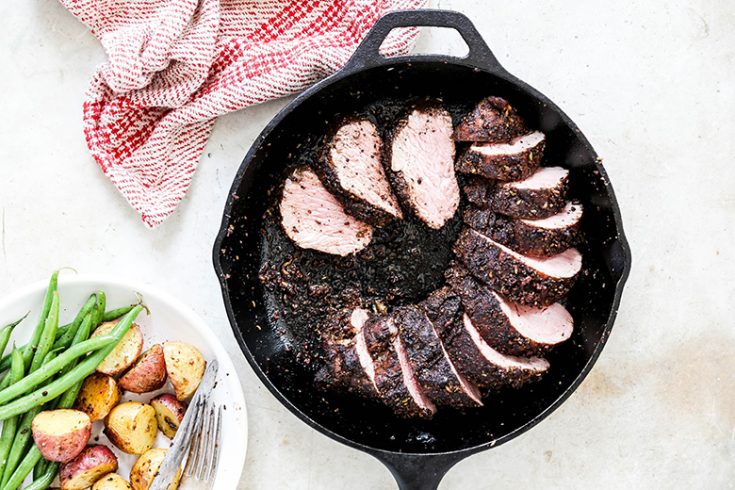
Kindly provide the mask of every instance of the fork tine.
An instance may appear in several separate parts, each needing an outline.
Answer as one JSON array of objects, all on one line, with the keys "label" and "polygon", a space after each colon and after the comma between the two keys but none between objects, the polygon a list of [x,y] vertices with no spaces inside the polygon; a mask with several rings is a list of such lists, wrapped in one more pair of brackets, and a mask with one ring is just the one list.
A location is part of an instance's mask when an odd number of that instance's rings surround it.
[{"label": "fork tine", "polygon": [[213,480],[215,476],[218,463],[218,458],[221,440],[221,434],[222,418],[223,414],[221,404],[217,409],[215,421],[215,428],[212,437],[212,446],[210,464],[208,469],[207,480]]},{"label": "fork tine", "polygon": [[200,446],[203,438],[202,434],[203,430],[203,419],[204,411],[206,407],[206,403],[201,403],[194,407],[195,413],[194,411],[195,418],[194,425],[185,469],[183,474],[187,477],[193,477],[200,462],[201,458],[201,453]]},{"label": "fork tine", "polygon": [[211,464],[212,444],[215,420],[215,415],[214,408],[213,406],[209,409],[208,413],[205,438],[205,443],[203,446],[203,454],[202,463],[198,469],[198,479],[205,480],[209,465]]}]

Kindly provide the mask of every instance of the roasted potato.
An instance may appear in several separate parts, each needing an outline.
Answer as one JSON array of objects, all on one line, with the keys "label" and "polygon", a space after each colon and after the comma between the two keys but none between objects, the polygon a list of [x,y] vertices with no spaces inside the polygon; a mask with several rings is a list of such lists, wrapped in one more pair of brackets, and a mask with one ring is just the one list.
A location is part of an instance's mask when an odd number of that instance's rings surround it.
[{"label": "roasted potato", "polygon": [[66,462],[75,458],[85,447],[91,436],[92,423],[89,416],[85,413],[77,410],[61,409],[40,412],[32,421],[32,434],[36,445],[45,459],[57,462]]},{"label": "roasted potato", "polygon": [[160,344],[156,344],[146,351],[124,375],[119,379],[119,384],[122,389],[135,393],[144,393],[156,390],[160,388],[165,384],[167,375],[163,350]]},{"label": "roasted potato", "polygon": [[[142,333],[137,324],[133,324],[126,334],[113,350],[100,364],[97,368],[97,371],[109,375],[115,376],[123,372],[131,366],[141,353],[144,341]],[[108,334],[114,327],[118,321],[112,321],[101,324],[94,332],[92,337]]]},{"label": "roasted potato", "polygon": [[181,402],[191,397],[199,386],[205,370],[206,362],[198,349],[189,343],[168,341],[163,344],[163,348],[167,373],[177,397]]},{"label": "roasted potato", "polygon": [[[130,478],[133,490],[148,490],[159,470],[167,451],[166,449],[157,448],[151,449],[140,456],[133,466],[130,473]],[[181,469],[176,476],[168,488],[168,490],[177,490],[181,476]]]},{"label": "roasted potato", "polygon": [[92,486],[92,490],[132,490],[132,486],[123,478],[119,475],[115,473],[109,473],[101,478]]},{"label": "roasted potato", "polygon": [[170,439],[174,437],[183,419],[186,409],[184,405],[173,395],[166,393],[158,396],[151,400],[150,404],[155,410],[159,430]]},{"label": "roasted potato", "polygon": [[[85,448],[78,456],[61,467],[59,475],[61,490],[83,490],[88,488],[108,473],[116,471],[118,467],[118,462],[116,457],[110,449],[102,445],[92,445]],[[108,487],[112,489],[119,487]]]},{"label": "roasted potato", "polygon": [[102,373],[94,373],[85,379],[77,399],[74,405],[75,409],[85,412],[93,422],[104,419],[112,409],[120,401],[120,390],[116,381],[113,377]]},{"label": "roasted potato", "polygon": [[157,434],[156,410],[150,405],[138,402],[125,402],[114,407],[106,419],[104,432],[113,444],[123,451],[130,454],[142,454],[152,448]]}]

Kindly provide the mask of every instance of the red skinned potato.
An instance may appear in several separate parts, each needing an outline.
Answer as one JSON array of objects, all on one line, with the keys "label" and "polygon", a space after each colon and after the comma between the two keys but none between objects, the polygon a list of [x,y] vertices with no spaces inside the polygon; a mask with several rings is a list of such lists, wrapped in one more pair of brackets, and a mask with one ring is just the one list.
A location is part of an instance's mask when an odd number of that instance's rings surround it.
[{"label": "red skinned potato", "polygon": [[[133,364],[140,354],[142,350],[144,341],[142,333],[138,325],[134,323],[113,350],[100,364],[97,368],[97,371],[108,375],[115,376],[123,372]],[[101,324],[93,333],[92,337],[109,334],[118,321],[112,321]]]},{"label": "red skinned potato", "polygon": [[125,402],[114,407],[105,421],[104,433],[114,445],[123,451],[130,454],[142,454],[152,448],[157,434],[156,412],[151,405],[138,402]]},{"label": "red skinned potato", "polygon": [[35,444],[45,459],[56,462],[66,462],[75,458],[85,447],[91,437],[92,422],[87,414],[77,410],[61,409],[40,412],[32,421],[32,433]]},{"label": "red skinned potato", "polygon": [[108,473],[116,471],[118,467],[118,462],[116,457],[110,449],[102,445],[92,445],[85,448],[78,456],[61,467],[59,475],[61,490],[83,490],[88,488]]},{"label": "red skinned potato", "polygon": [[185,407],[174,395],[166,393],[158,396],[151,400],[150,404],[155,410],[159,430],[169,439],[173,439],[183,419],[186,409]]},{"label": "red skinned potato", "polygon": [[[159,470],[167,451],[166,449],[157,448],[151,449],[140,456],[131,469],[130,476],[131,484],[134,490],[148,490]],[[179,484],[181,475],[180,469],[169,486],[167,490],[176,490]]]},{"label": "red skinned potato", "polygon": [[120,399],[120,391],[117,381],[112,377],[108,375],[100,373],[94,373],[86,378],[74,405],[74,409],[85,412],[93,422],[104,419],[109,413],[113,407],[117,405]]},{"label": "red skinned potato", "polygon": [[119,475],[115,473],[109,473],[101,478],[92,486],[92,490],[132,490],[132,486],[123,478]]},{"label": "red skinned potato", "polygon": [[165,361],[163,349],[160,344],[156,344],[146,351],[124,375],[120,378],[119,383],[120,387],[127,391],[135,393],[145,393],[159,389],[165,384],[167,378]]},{"label": "red skinned potato", "polygon": [[191,397],[199,386],[205,370],[206,362],[200,351],[192,345],[184,342],[178,342],[170,341],[163,344],[163,348],[167,373],[170,381],[174,389],[177,399],[183,401]]}]

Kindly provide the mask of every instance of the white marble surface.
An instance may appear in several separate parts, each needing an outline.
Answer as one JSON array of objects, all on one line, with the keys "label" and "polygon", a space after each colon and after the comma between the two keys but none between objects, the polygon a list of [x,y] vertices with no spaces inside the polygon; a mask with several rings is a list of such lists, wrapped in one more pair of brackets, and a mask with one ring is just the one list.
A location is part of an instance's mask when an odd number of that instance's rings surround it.
[{"label": "white marble surface", "polygon": [[[735,168],[735,4],[727,0],[625,1],[454,1],[432,2],[468,13],[505,67],[557,102],[579,125],[602,156],[617,193],[634,255],[634,267],[613,334],[598,364],[578,391],[541,425],[508,444],[465,460],[449,472],[440,488],[733,488],[735,476],[735,341],[732,316],[735,299]],[[259,131],[285,102],[281,100],[223,117],[217,124],[189,194],[174,217],[155,231],[147,230],[96,167],[86,149],[81,130],[81,104],[88,77],[104,56],[96,41],[55,0],[9,0],[0,5],[0,295],[45,276],[61,264],[87,272],[120,275],[164,287],[193,306],[225,341],[240,371],[249,404],[251,437],[246,467],[239,489],[394,489],[388,472],[370,456],[348,449],[311,430],[282,408],[258,381],[240,353],[229,330],[210,260],[210,250],[229,185],[245,152]],[[422,34],[421,50],[457,50],[457,44],[442,33]]]}]

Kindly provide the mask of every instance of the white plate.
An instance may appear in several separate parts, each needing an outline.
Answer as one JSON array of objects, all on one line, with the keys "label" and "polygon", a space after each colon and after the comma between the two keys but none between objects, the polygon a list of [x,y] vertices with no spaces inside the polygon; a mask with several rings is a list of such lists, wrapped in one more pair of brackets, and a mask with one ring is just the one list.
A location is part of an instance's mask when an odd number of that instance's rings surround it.
[{"label": "white plate", "polygon": [[[139,286],[102,278],[79,276],[62,273],[59,278],[59,291],[62,307],[60,325],[71,321],[81,306],[92,292],[102,289],[106,294],[108,310],[136,302],[136,291],[142,295],[151,312],[149,317],[143,311],[136,321],[140,326],[145,338],[144,350],[155,343],[167,340],[178,340],[188,342],[198,347],[206,359],[217,359],[219,363],[218,381],[212,393],[216,402],[224,406],[223,430],[218,467],[213,489],[236,489],[245,461],[248,436],[247,412],[241,385],[233,364],[220,342],[200,317],[175,298],[146,286]],[[29,317],[15,329],[10,346],[14,340],[19,345],[26,343],[36,323],[47,285],[44,281],[25,288],[0,302],[0,325],[10,323],[30,311]],[[119,474],[128,480],[129,472],[137,457],[123,453],[113,446],[102,433],[102,422],[96,422],[90,444],[104,444],[112,449],[119,458]],[[136,400],[147,401],[160,392],[174,392],[168,383],[163,389],[146,395],[123,393],[123,400]],[[170,441],[159,432],[155,447],[169,447]],[[190,487],[183,480],[180,489],[185,490]]]}]

